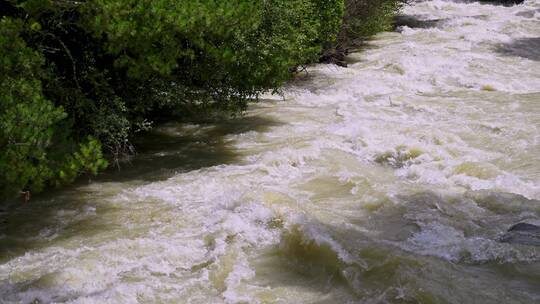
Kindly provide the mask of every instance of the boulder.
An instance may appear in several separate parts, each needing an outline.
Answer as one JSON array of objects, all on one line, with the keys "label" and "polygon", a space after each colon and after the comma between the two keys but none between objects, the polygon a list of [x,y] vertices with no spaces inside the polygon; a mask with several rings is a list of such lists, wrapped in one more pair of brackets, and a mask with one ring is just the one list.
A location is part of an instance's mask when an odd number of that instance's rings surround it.
[{"label": "boulder", "polygon": [[480,0],[479,2],[483,3],[498,4],[506,6],[510,6],[514,5],[521,4],[525,1],[523,0]]},{"label": "boulder", "polygon": [[500,241],[506,243],[526,245],[533,246],[540,246],[540,226],[528,223],[518,223],[509,228],[507,232],[501,236]]}]

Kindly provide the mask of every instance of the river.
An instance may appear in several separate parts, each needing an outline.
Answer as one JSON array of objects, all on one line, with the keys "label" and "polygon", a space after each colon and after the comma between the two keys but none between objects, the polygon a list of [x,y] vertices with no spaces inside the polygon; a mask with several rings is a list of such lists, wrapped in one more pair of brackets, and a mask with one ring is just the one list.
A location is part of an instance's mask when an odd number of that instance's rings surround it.
[{"label": "river", "polygon": [[437,0],[414,3],[404,9],[405,22],[397,31],[379,34],[360,52],[350,55],[348,68],[317,64],[285,88],[282,96],[266,96],[263,102],[253,105],[244,116],[217,124],[168,124],[157,128],[141,142],[139,154],[119,172],[110,172],[94,180],[41,196],[0,216],[0,303],[457,303],[540,303],[540,247],[498,242],[503,232],[520,221],[540,225],[540,0],[531,0],[514,7]]}]

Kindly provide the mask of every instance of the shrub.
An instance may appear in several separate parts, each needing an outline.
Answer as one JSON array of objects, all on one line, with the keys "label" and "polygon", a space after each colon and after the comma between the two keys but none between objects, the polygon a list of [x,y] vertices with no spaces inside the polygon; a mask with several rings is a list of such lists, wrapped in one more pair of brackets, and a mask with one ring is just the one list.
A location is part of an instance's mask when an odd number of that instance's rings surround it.
[{"label": "shrub", "polygon": [[290,69],[294,66],[316,60],[324,43],[335,38],[338,32],[343,10],[343,0],[275,0],[257,1],[241,0],[219,1],[208,0],[184,1],[162,0],[158,1],[108,0],[98,0],[87,4],[85,8],[86,23],[96,39],[104,39],[108,53],[113,57],[115,67],[126,70],[128,78],[139,81],[165,81],[174,87],[174,94],[179,95],[181,100],[175,103],[168,100],[166,107],[181,107],[188,103],[190,108],[211,106],[230,110],[243,109],[247,101],[264,91],[276,89],[290,78]]},{"label": "shrub", "polygon": [[66,116],[63,110],[55,106],[42,95],[41,84],[39,80],[40,68],[44,61],[38,53],[28,47],[19,35],[23,22],[4,17],[0,21],[0,154],[0,195],[4,197],[13,194],[27,186],[37,190],[42,188],[44,183],[52,174],[47,164],[47,150],[51,143],[54,131],[54,126]]},{"label": "shrub", "polygon": [[[23,21],[5,17],[0,20],[0,199],[12,196],[24,189],[38,192],[49,182],[53,182],[58,172],[58,167],[66,166],[65,157],[75,157],[79,161],[72,168],[72,179],[79,174],[82,169],[95,173],[106,165],[100,154],[100,147],[90,140],[80,146],[82,154],[76,153],[70,156],[71,148],[75,143],[69,142],[67,137],[61,138],[68,133],[60,131],[65,125],[66,114],[61,107],[57,107],[43,95],[40,79],[46,76],[42,68],[45,59],[37,52],[28,47],[20,35],[23,28]],[[62,140],[62,148],[56,145]]]},{"label": "shrub", "polygon": [[95,173],[104,166],[101,148],[116,162],[123,154],[133,152],[129,139],[137,132],[146,130],[156,121],[217,113],[231,114],[243,110],[249,101],[255,100],[263,92],[276,90],[291,77],[291,71],[296,66],[317,60],[323,46],[336,39],[343,13],[343,0],[271,0],[259,1],[237,0],[218,1],[212,0],[99,0],[83,2],[36,0],[16,1],[0,1],[0,17],[4,15],[0,51],[4,63],[2,67],[2,124],[1,185],[15,193],[21,189],[41,190],[46,183],[57,185],[67,183],[84,172]]},{"label": "shrub", "polygon": [[327,47],[335,42],[341,29],[343,24],[343,20],[345,12],[345,0],[314,0],[317,9],[315,13],[319,16],[321,21],[320,25],[320,29],[318,30],[319,36],[320,41],[323,47]]},{"label": "shrub", "polygon": [[345,57],[351,48],[355,48],[376,33],[389,30],[393,27],[394,21],[394,17],[408,0],[345,0],[345,9],[339,33],[335,42],[327,44],[320,58],[321,62],[335,63],[339,65],[346,66]]},{"label": "shrub", "polygon": [[99,0],[78,2],[41,0],[0,0],[0,17],[4,16],[0,31],[1,79],[0,86],[2,129],[0,136],[0,183],[3,195],[27,189],[38,192],[45,184],[58,185],[68,183],[83,173],[95,174],[106,166],[102,150],[115,162],[124,154],[134,152],[129,140],[138,132],[147,130],[154,122],[203,115],[240,113],[250,101],[256,101],[261,93],[278,90],[288,80],[297,66],[316,61],[324,50],[386,28],[392,15],[398,7],[398,0],[225,0]]},{"label": "shrub", "polygon": [[346,0],[346,12],[340,36],[341,41],[349,41],[360,38],[365,38],[382,31],[390,30],[393,25],[393,18],[406,0]]}]

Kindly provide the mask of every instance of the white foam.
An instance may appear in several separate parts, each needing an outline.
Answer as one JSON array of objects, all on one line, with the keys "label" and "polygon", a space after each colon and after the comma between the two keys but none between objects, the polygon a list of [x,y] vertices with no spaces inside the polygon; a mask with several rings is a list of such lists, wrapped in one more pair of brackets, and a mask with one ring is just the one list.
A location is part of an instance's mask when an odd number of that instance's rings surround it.
[{"label": "white foam", "polygon": [[[345,265],[357,262],[357,256],[328,227],[355,217],[365,222],[374,214],[359,208],[362,203],[394,199],[391,203],[399,204],[398,195],[427,189],[459,194],[469,190],[485,189],[520,194],[532,199],[540,199],[540,166],[537,161],[523,168],[523,159],[540,159],[539,151],[534,151],[540,141],[540,115],[533,99],[540,90],[540,61],[496,51],[516,41],[540,36],[540,13],[534,13],[533,18],[515,16],[520,12],[540,9],[539,0],[512,7],[435,0],[419,2],[405,9],[405,13],[426,20],[443,20],[434,28],[403,27],[401,33],[383,33],[371,42],[374,47],[352,56],[359,61],[346,69],[324,64],[310,67],[310,78],[290,84],[284,91],[285,99],[272,95],[273,102],[252,108],[254,113],[276,123],[265,130],[226,135],[223,140],[239,159],[233,164],[224,164],[176,174],[169,179],[151,182],[96,184],[85,189],[98,198],[88,198],[92,207],[81,211],[60,211],[55,216],[56,225],[42,228],[39,233],[46,243],[0,265],[0,281],[10,286],[0,291],[11,302],[29,302],[36,298],[49,302],[63,300],[76,303],[134,303],[140,299],[147,302],[256,303],[256,271],[249,261],[252,256],[279,244],[283,233],[297,229],[306,241],[330,248]],[[460,218],[455,226],[434,222],[422,223],[421,230],[397,246],[414,253],[434,256],[454,262],[537,261],[539,256],[481,236],[469,236],[458,226]],[[213,286],[210,277],[211,268],[231,251],[236,253],[233,266],[225,277],[222,290]],[[82,220],[98,221],[105,227],[84,235],[69,235],[65,231]],[[318,179],[336,181],[336,185],[351,184],[339,197],[316,183],[306,190],[305,184]],[[477,163],[493,169],[493,175],[479,176],[456,169],[467,163]],[[189,125],[182,128],[163,128],[171,135],[189,131],[197,135],[200,125]],[[299,302],[288,297],[295,294],[286,286],[276,291],[283,302]],[[416,156],[386,163],[381,155],[413,154]],[[311,200],[323,191],[327,198]]]}]

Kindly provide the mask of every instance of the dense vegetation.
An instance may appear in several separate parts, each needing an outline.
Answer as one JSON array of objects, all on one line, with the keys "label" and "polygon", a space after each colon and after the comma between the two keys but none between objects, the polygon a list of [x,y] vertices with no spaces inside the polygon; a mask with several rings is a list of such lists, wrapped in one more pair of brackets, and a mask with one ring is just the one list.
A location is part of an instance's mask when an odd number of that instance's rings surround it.
[{"label": "dense vegetation", "polygon": [[325,47],[321,56],[321,60],[325,62],[335,63],[339,65],[347,65],[344,61],[345,57],[350,50],[354,50],[362,44],[366,38],[376,33],[384,31],[391,30],[394,25],[394,17],[399,11],[402,5],[409,0],[382,0],[378,1],[366,0],[345,0],[345,9],[337,39],[331,44]]},{"label": "dense vegetation", "polygon": [[395,0],[219,0],[104,0],[82,1],[32,0],[0,0],[0,200],[18,195],[22,191],[38,192],[45,187],[66,184],[82,174],[95,174],[134,150],[129,141],[136,133],[147,130],[155,123],[164,120],[203,116],[227,115],[241,111],[263,92],[278,90],[291,76],[298,66],[319,60],[323,54],[329,59],[350,42],[386,28],[401,1]]}]

